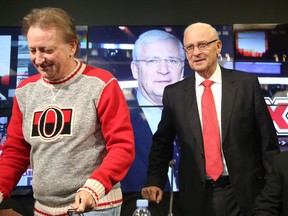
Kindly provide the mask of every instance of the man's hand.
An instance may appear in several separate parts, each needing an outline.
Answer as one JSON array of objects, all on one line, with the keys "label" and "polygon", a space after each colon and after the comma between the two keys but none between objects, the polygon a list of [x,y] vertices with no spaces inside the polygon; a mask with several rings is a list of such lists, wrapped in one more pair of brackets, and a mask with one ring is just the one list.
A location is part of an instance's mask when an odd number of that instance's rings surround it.
[{"label": "man's hand", "polygon": [[142,189],[141,194],[143,198],[148,200],[149,201],[156,202],[158,205],[162,199],[163,193],[162,189],[158,188],[160,187],[153,186],[149,186],[151,187],[146,187]]},{"label": "man's hand", "polygon": [[96,208],[97,205],[95,201],[91,195],[87,192],[85,191],[81,191],[77,193],[75,197],[75,203],[71,205],[71,208],[75,211],[79,213],[90,211]]}]

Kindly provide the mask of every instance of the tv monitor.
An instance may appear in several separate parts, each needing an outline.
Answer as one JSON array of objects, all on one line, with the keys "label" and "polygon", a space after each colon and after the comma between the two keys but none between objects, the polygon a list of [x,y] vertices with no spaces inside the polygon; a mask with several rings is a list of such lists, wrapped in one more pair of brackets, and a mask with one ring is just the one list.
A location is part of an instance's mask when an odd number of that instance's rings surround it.
[{"label": "tv monitor", "polygon": [[0,28],[0,57],[1,55],[0,62],[0,108],[11,108],[12,106],[14,94],[16,86],[16,78],[15,74],[17,61],[17,38],[20,33],[20,28],[11,28],[7,27],[5,28]]},{"label": "tv monitor", "polygon": [[235,69],[242,70],[242,71],[254,73],[261,77],[270,77],[268,76],[284,77],[288,75],[287,68],[288,40],[288,25],[284,24],[235,24],[233,30],[234,28],[234,35],[235,39],[234,43],[235,51]]},{"label": "tv monitor", "polygon": [[279,146],[281,151],[288,151],[288,77],[259,77],[259,81],[263,92],[263,96],[265,100],[272,118],[278,136]]}]

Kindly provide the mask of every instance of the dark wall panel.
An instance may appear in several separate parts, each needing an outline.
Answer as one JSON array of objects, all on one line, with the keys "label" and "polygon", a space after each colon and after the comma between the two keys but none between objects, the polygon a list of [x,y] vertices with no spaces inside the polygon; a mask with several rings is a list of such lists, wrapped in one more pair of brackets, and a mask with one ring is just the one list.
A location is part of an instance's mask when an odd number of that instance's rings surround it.
[{"label": "dark wall panel", "polygon": [[95,0],[27,0],[2,0],[0,10],[0,26],[19,26],[22,18],[30,9],[35,7],[52,6],[59,7],[65,9],[75,18],[77,25],[150,25],[177,24],[184,25],[198,21],[202,21],[214,24],[256,23],[288,23],[287,9],[288,1],[284,0],[244,0],[240,1],[228,0],[207,1],[201,0],[149,0],[145,1],[133,0],[101,0],[103,1]]}]

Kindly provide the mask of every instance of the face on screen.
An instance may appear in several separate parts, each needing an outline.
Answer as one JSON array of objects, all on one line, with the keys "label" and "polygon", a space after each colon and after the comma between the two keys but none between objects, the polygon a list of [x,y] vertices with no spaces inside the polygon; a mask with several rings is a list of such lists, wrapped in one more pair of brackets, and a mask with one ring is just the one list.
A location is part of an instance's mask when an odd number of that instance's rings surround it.
[{"label": "face on screen", "polygon": [[165,87],[178,81],[182,78],[184,70],[184,64],[181,60],[179,48],[176,42],[170,39],[168,40],[160,40],[147,43],[143,44],[139,52],[138,61],[132,61],[131,66],[132,73],[134,78],[138,80],[138,86],[139,90],[147,100],[156,105],[161,105],[162,103],[163,92]]}]

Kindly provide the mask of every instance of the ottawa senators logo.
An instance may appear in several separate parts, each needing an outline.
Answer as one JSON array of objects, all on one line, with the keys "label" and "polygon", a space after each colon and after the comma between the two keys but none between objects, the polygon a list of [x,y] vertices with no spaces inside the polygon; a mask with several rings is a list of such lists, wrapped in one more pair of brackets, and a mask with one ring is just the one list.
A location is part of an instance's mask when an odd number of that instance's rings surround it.
[{"label": "ottawa senators logo", "polygon": [[44,140],[54,140],[58,138],[60,136],[71,135],[71,125],[72,113],[72,109],[60,109],[59,107],[55,106],[50,106],[43,111],[38,111],[34,113],[33,122],[32,132],[31,136],[34,137],[39,137]]}]

